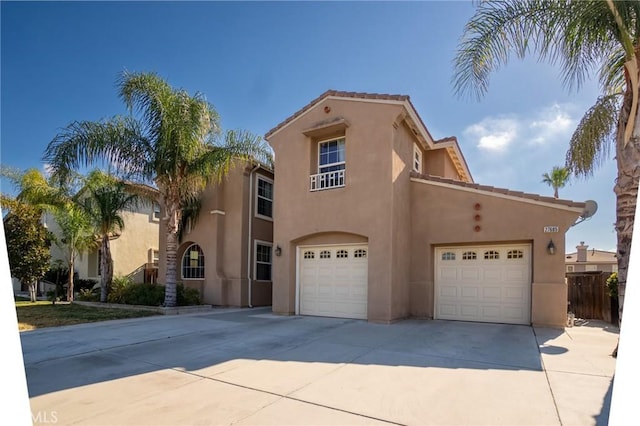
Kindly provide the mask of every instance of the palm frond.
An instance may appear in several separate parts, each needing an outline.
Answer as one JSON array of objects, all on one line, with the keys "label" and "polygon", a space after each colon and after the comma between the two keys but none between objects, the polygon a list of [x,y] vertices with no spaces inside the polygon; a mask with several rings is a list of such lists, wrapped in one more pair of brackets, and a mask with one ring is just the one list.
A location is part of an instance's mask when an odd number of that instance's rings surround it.
[{"label": "palm frond", "polygon": [[599,98],[595,104],[585,114],[571,138],[569,147],[566,157],[566,166],[575,176],[591,176],[596,168],[609,158],[611,147],[615,144],[614,132],[620,107],[619,95],[607,95]]},{"label": "palm frond", "polygon": [[[619,82],[623,72],[618,55],[628,37],[620,32],[620,28],[606,1],[598,0],[583,0],[579,1],[561,0],[491,0],[480,2],[474,15],[465,27],[454,62],[453,85],[457,95],[472,94],[479,98],[487,91],[490,74],[505,65],[512,54],[522,59],[526,54],[536,54],[538,58],[560,66],[563,83],[570,89],[579,88],[594,71],[599,69],[602,83],[613,81]],[[637,26],[637,2],[615,2],[624,22]],[[639,35],[635,32],[636,42]]]},{"label": "palm frond", "polygon": [[129,117],[116,117],[102,122],[80,121],[73,122],[56,135],[45,150],[44,160],[52,166],[55,177],[64,178],[71,170],[105,161],[121,173],[128,175],[138,175],[144,178],[149,178],[148,171],[145,166],[148,162],[149,156],[153,154],[152,146],[144,136],[138,122]]}]

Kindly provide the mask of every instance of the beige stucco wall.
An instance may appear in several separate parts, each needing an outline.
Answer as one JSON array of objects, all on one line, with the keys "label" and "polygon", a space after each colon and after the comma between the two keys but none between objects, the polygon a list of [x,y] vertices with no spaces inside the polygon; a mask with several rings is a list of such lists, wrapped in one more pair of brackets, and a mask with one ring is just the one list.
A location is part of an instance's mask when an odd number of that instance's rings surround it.
[{"label": "beige stucco wall", "polygon": [[[536,205],[515,198],[509,199],[412,182],[410,175],[415,137],[402,120],[404,108],[399,104],[330,99],[325,99],[270,137],[268,141],[274,149],[278,164],[275,180],[275,209],[274,244],[282,246],[282,256],[274,261],[273,312],[293,315],[296,311],[296,248],[300,245],[329,244],[368,242],[368,321],[388,322],[411,316],[433,318],[434,275],[433,260],[435,246],[446,244],[508,243],[513,242],[532,244],[532,323],[559,326],[566,322],[566,287],[564,280],[564,234],[579,214],[578,209],[568,210],[556,207]],[[317,146],[319,141],[337,137],[345,137],[345,187],[311,192],[309,176],[317,173]],[[445,149],[423,152],[424,173],[459,180],[459,176]],[[477,201],[482,204],[482,230],[475,233],[472,208]],[[544,225],[556,225],[561,228],[557,234],[543,234]],[[545,250],[552,237],[558,254],[550,256]]]},{"label": "beige stucco wall", "polygon": [[431,150],[426,152],[423,158],[424,168],[424,173],[426,174],[443,177],[456,180],[461,180],[453,162],[448,154],[446,149],[442,148],[440,149]]},{"label": "beige stucco wall", "polygon": [[[513,243],[527,243],[532,245],[532,324],[561,326],[566,323],[567,305],[567,289],[564,280],[564,259],[565,233],[578,216],[579,212],[544,206],[514,199],[510,199],[483,194],[478,191],[467,191],[415,181],[411,183],[412,193],[412,224],[413,234],[411,256],[411,313],[416,317],[434,318],[434,255],[436,246],[454,245]],[[556,255],[550,255],[546,252],[550,238],[555,243]],[[545,233],[543,228],[548,225],[559,226],[559,233]],[[475,210],[475,203],[480,203],[481,210]],[[478,233],[474,229],[476,224],[482,228]],[[475,220],[476,213],[481,216],[480,222]]]},{"label": "beige stucco wall", "polygon": [[[368,318],[372,321],[389,321],[394,315],[391,308],[393,272],[393,244],[389,244],[393,231],[393,213],[390,201],[393,197],[393,175],[406,167],[394,161],[394,122],[402,110],[400,105],[352,102],[343,100],[325,100],[301,118],[269,139],[279,165],[275,175],[275,206],[274,243],[282,247],[282,256],[275,258],[273,273],[273,311],[282,314],[295,314],[296,270],[296,246],[303,244],[313,244],[323,239],[331,243],[342,242],[347,243],[369,241],[369,257]],[[349,125],[338,134],[345,136],[345,187],[315,192],[310,191],[309,175],[317,173],[317,141],[336,135],[335,129],[329,135],[319,130],[306,136],[302,133],[322,121],[340,117],[346,119]],[[330,114],[324,113],[324,106],[330,106]]]},{"label": "beige stucco wall", "polygon": [[[142,270],[147,262],[151,261],[150,250],[157,250],[159,246],[158,237],[159,221],[153,218],[153,212],[151,204],[142,204],[133,212],[122,212],[125,226],[120,236],[110,242],[111,251],[114,264],[114,276],[131,276],[137,281],[142,281],[144,277]],[[97,249],[81,253],[76,257],[74,268],[80,278],[99,279],[97,265]],[[55,244],[51,247],[52,260],[61,259],[67,266],[67,256],[59,246]],[[60,228],[51,215],[46,215],[46,222],[49,230],[59,237],[61,233]]]},{"label": "beige stucco wall", "polygon": [[[219,183],[209,185],[203,194],[201,211],[197,221],[192,226],[190,232],[184,234],[178,250],[178,281],[201,292],[203,303],[227,306],[262,306],[271,304],[271,281],[257,282],[253,281],[254,273],[253,256],[255,239],[267,242],[272,242],[273,221],[255,217],[256,174],[262,175],[269,179],[273,177],[272,173],[263,169],[253,170],[249,165],[239,164],[232,168],[227,176]],[[183,279],[181,275],[181,261],[185,250],[193,243],[198,244],[203,251],[205,258],[205,278],[201,280],[191,279]],[[160,230],[160,245],[159,282],[164,284],[166,275],[165,262],[166,233],[164,220]],[[249,300],[249,277],[252,281],[251,304]],[[251,229],[251,239],[249,239],[249,216],[252,220]],[[249,257],[252,263],[248,266]]]}]

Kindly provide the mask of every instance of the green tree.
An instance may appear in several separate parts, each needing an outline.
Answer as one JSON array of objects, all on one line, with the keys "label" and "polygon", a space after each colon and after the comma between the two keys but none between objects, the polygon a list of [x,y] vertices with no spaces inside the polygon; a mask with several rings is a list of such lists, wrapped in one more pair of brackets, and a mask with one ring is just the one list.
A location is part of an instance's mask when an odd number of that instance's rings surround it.
[{"label": "green tree", "polygon": [[567,167],[554,166],[551,173],[544,173],[542,182],[552,187],[554,191],[554,198],[559,198],[558,189],[564,187],[568,181],[570,176],[570,173]]},{"label": "green tree", "polygon": [[155,196],[154,191],[147,191],[144,198],[126,182],[96,169],[87,176],[80,202],[92,225],[97,238],[100,242],[101,254],[101,302],[106,302],[113,278],[113,261],[110,246],[110,240],[117,238],[124,229],[125,225],[123,214],[128,211],[133,211],[139,206],[140,202]]},{"label": "green tree", "polygon": [[617,198],[616,219],[620,315],[621,319],[640,173],[640,118],[638,104],[640,92],[640,1],[590,0],[573,1],[565,0],[505,0],[480,2],[475,13],[466,25],[455,60],[454,86],[458,95],[471,93],[481,97],[487,90],[491,73],[507,63],[512,53],[521,59],[530,53],[560,66],[563,82],[571,88],[579,88],[589,75],[596,74],[601,84],[602,95],[583,117],[570,141],[566,164],[572,173],[582,177],[591,176],[596,167],[609,158],[610,151],[614,150],[618,173],[614,188]]},{"label": "green tree", "polygon": [[38,169],[29,169],[23,172],[3,166],[0,170],[0,176],[10,179],[19,192],[16,198],[19,202],[31,205],[42,214],[48,213],[53,217],[60,230],[59,235],[52,237],[54,242],[62,251],[65,255],[69,273],[67,285],[67,300],[72,301],[74,296],[74,272],[75,260],[79,254],[96,246],[96,241],[90,219],[82,207],[77,201],[77,189],[82,178],[76,174],[68,174],[64,180],[55,180],[45,177]]},{"label": "green tree", "polygon": [[18,202],[11,202],[3,197],[3,208],[8,208],[8,212],[4,219],[4,226],[8,257],[11,275],[21,280],[22,284],[28,284],[31,301],[36,301],[36,291],[38,283],[49,269],[51,256],[50,251],[51,237],[50,233],[43,225],[41,221],[41,211],[37,208]]},{"label": "green tree", "polygon": [[44,158],[53,168],[58,176],[63,177],[68,171],[90,163],[105,161],[114,166],[117,170],[142,183],[153,182],[159,191],[159,201],[165,212],[163,220],[166,234],[166,277],[165,306],[176,306],[178,230],[185,201],[198,196],[209,182],[221,179],[238,160],[270,161],[270,150],[262,139],[244,131],[228,131],[221,136],[218,116],[212,105],[199,92],[192,96],[184,90],[172,88],[164,79],[153,73],[133,73],[123,72],[118,81],[119,94],[131,113],[139,115],[137,120],[133,117],[117,117],[101,122],[73,122],[53,139],[45,151]]}]

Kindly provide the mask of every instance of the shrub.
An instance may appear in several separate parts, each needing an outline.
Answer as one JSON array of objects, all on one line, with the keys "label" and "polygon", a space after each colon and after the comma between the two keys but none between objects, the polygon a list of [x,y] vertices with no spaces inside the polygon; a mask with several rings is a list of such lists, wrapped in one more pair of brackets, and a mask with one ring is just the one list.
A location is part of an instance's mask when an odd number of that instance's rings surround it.
[{"label": "shrub", "polygon": [[99,289],[96,291],[97,290],[85,289],[81,289],[77,297],[77,300],[83,301],[94,302],[98,302],[100,298]]},{"label": "shrub", "polygon": [[89,279],[75,279],[74,277],[74,292],[82,292],[82,290],[91,290],[95,287],[98,282],[97,280]]},{"label": "shrub", "polygon": [[617,298],[618,296],[618,279],[617,272],[613,272],[609,277],[606,282],[606,286],[610,297]]},{"label": "shrub", "polygon": [[177,302],[178,306],[200,305],[200,294],[198,290],[192,288],[186,287],[182,284],[178,284],[177,289]]},{"label": "shrub", "polygon": [[128,304],[126,301],[126,297],[127,289],[134,284],[131,278],[118,276],[113,278],[108,294],[107,302],[112,303]]}]

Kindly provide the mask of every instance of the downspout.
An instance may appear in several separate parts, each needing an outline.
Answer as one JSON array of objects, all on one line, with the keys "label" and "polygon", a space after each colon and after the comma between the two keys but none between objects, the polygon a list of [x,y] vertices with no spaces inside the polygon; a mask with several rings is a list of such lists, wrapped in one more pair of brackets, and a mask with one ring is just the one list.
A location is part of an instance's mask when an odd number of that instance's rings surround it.
[{"label": "downspout", "polygon": [[249,204],[248,227],[248,244],[247,248],[248,252],[247,261],[247,270],[248,292],[248,306],[252,309],[252,278],[251,278],[252,255],[253,251],[252,246],[252,234],[253,210],[253,176],[254,172],[260,168],[260,164],[258,164],[250,171],[249,176]]}]

